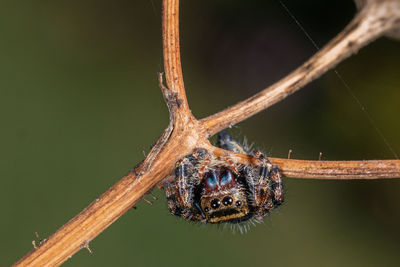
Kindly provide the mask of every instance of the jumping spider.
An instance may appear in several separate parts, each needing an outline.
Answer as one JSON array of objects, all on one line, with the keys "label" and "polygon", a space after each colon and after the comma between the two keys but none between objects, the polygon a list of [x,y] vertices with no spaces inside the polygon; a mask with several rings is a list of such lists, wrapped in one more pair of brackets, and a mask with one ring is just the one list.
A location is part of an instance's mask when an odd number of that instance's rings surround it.
[{"label": "jumping spider", "polygon": [[[168,206],[171,213],[189,220],[211,223],[221,223],[226,222],[236,224],[250,219],[261,220],[273,209],[282,204],[283,200],[283,184],[279,167],[272,165],[266,156],[258,150],[251,151],[251,155],[258,159],[258,165],[245,165],[237,163],[232,157],[217,157],[204,149],[196,149],[193,153],[185,157],[176,163],[175,173],[176,177],[173,182],[165,182],[164,186],[168,202]],[[246,154],[250,154],[246,147],[230,137],[224,130],[218,134],[217,146],[226,150]]]}]

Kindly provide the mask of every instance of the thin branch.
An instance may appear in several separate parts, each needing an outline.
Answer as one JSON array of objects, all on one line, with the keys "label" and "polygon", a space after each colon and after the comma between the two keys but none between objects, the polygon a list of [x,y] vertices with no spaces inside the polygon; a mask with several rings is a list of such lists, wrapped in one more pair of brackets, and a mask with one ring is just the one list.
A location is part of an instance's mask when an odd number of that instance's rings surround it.
[{"label": "thin branch", "polygon": [[272,163],[280,167],[284,176],[292,178],[329,179],[341,180],[360,179],[370,179],[393,178],[400,178],[400,160],[377,160],[355,161],[320,161],[300,160],[273,158],[269,158]]},{"label": "thin branch", "polygon": [[348,57],[355,53],[364,46],[387,32],[392,32],[394,28],[399,28],[400,14],[400,1],[395,0],[383,1],[371,1],[367,1],[361,10],[343,31],[332,40],[322,49],[301,66],[283,79],[274,84],[268,88],[245,100],[235,105],[220,112],[203,119],[201,121],[208,133],[209,137],[228,127],[244,120],[280,101],[297,91],[301,88],[326,72]]},{"label": "thin branch", "polygon": [[166,71],[166,80],[168,87],[170,90],[179,94],[180,99],[182,99],[182,108],[188,111],[189,110],[189,106],[187,102],[183,78],[182,71],[180,54],[179,31],[179,0],[172,0],[170,1],[164,1],[163,4],[162,20],[163,30],[163,43],[164,63],[164,67]]},{"label": "thin branch", "polygon": [[[394,0],[377,1],[376,7],[379,15],[366,8],[360,12],[358,24],[353,22],[343,35],[348,35],[347,42],[340,36],[326,48],[322,50],[310,61],[282,81],[269,89],[231,108],[202,120],[201,123],[192,116],[186,98],[183,81],[179,51],[178,10],[179,0],[163,0],[163,40],[165,72],[168,87],[162,85],[162,76],[159,76],[160,86],[169,109],[171,121],[169,125],[153,147],[143,162],[136,167],[60,229],[21,259],[13,266],[56,266],[60,265],[80,249],[89,247],[89,243],[98,235],[139,201],[158,183],[165,177],[169,177],[177,161],[183,156],[192,152],[194,148],[203,147],[216,154],[230,154],[243,162],[250,162],[254,160],[251,156],[234,153],[217,148],[210,144],[207,138],[222,129],[249,117],[290,94],[321,74],[358,49],[384,32],[384,30],[360,30],[364,27],[374,27],[382,29],[389,26],[392,19],[387,17],[394,16],[392,10],[386,10],[396,8],[400,12],[399,4],[393,6]],[[317,162],[279,159],[271,159],[273,163],[278,165],[286,176],[314,178],[319,177],[342,179],[396,177],[400,177],[400,161],[333,162],[321,161]],[[329,57],[339,57],[339,59],[333,59]],[[381,23],[375,20],[381,18]],[[346,50],[345,46],[352,47]],[[382,6],[386,7],[385,11]]]},{"label": "thin branch", "polygon": [[[272,164],[279,166],[284,177],[307,179],[316,179],[325,180],[329,179],[340,180],[365,179],[400,178],[400,160],[375,160],[353,161],[333,161],[285,159],[279,158],[274,158],[268,157]],[[257,164],[257,161],[252,157],[253,156],[230,152],[216,147],[207,147],[208,150],[213,152],[217,156],[224,157],[228,152],[230,156],[235,158],[237,162],[244,164]]]}]

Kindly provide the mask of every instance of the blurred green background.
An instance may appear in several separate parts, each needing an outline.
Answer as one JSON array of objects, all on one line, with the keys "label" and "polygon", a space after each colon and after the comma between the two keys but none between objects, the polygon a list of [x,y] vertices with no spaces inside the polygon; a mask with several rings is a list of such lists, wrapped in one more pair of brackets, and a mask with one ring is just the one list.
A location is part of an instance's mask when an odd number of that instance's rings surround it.
[{"label": "blurred green background", "polygon": [[[29,251],[37,231],[42,239],[49,236],[113,184],[143,158],[143,150],[147,151],[168,124],[168,113],[157,84],[156,73],[162,71],[161,24],[161,0],[111,1],[4,1],[0,1],[0,180],[0,266],[9,266]],[[242,235],[217,226],[188,223],[169,214],[163,192],[157,189],[153,192],[160,198],[153,206],[140,202],[137,210],[130,210],[89,245],[95,254],[82,250],[66,262],[65,266],[370,266],[398,266],[400,258],[400,180],[362,181],[321,181],[286,179],[286,203],[261,224]],[[181,1],[181,32],[183,67],[188,97],[193,113],[200,119],[250,96],[281,78],[315,53],[315,48],[278,1]],[[286,157],[289,149],[293,149],[292,158],[317,159],[320,150],[325,160],[378,159],[394,158],[393,154],[337,76],[332,71],[294,95],[231,129],[235,136],[245,136],[273,157]],[[388,141],[393,150],[400,154],[399,124],[400,104],[400,42],[381,38],[338,66],[338,70]],[[352,1],[287,1],[285,4],[317,43],[321,47],[347,24],[356,11]]]}]

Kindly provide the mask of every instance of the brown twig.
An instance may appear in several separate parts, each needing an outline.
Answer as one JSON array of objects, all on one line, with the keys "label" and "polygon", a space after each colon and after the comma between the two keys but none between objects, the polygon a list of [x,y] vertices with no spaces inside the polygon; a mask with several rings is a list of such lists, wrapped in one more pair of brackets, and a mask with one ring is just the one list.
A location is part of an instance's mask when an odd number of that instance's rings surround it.
[{"label": "brown twig", "polygon": [[390,178],[399,178],[400,168],[400,160],[377,160],[355,161],[325,161],[317,160],[319,161],[299,160],[291,160],[276,158],[269,158],[272,163],[279,166],[282,170],[284,176],[294,178],[328,179],[342,180],[355,179],[367,179]]},{"label": "brown twig", "polygon": [[400,9],[400,2],[396,0],[377,1],[372,0],[368,1],[364,1],[363,6],[360,11],[344,30],[301,66],[284,78],[268,88],[245,100],[229,108],[201,120],[208,133],[208,137],[228,127],[246,119],[280,101],[297,91],[304,86],[320,76],[343,60],[355,53],[364,46],[379,37],[387,33],[392,33],[395,29],[399,29]]},{"label": "brown twig", "polygon": [[[278,158],[269,157],[269,160],[275,165],[279,166],[282,172],[283,176],[292,178],[321,179],[349,180],[350,179],[368,179],[391,178],[400,178],[400,160],[376,160],[354,161],[333,161],[311,160],[302,160]],[[236,161],[246,164],[256,164],[256,162],[252,156],[229,152],[231,157],[236,157]],[[213,153],[219,156],[222,156],[227,153],[224,149],[214,148],[207,148],[213,151]]]},{"label": "brown twig", "polygon": [[[194,118],[190,111],[186,98],[180,61],[178,24],[179,0],[163,0],[163,39],[165,72],[167,87],[162,84],[162,76],[159,76],[161,89],[170,112],[170,124],[153,147],[143,162],[136,167],[86,208],[33,250],[15,264],[15,266],[58,266],[80,249],[89,247],[89,242],[137,203],[158,183],[172,172],[176,161],[197,147],[202,147],[218,155],[229,153],[243,162],[250,162],[254,160],[251,156],[232,153],[212,146],[207,138],[227,126],[240,122],[291,94],[307,83],[314,79],[369,42],[388,31],[394,32],[395,26],[400,17],[400,7],[396,0],[376,1],[369,0],[346,30],[301,67],[286,78],[249,99],[219,113],[199,121]],[[342,179],[400,177],[400,160],[386,161],[332,162],[320,161],[303,161],[287,159],[270,159],[281,168],[285,176],[309,178]]]}]

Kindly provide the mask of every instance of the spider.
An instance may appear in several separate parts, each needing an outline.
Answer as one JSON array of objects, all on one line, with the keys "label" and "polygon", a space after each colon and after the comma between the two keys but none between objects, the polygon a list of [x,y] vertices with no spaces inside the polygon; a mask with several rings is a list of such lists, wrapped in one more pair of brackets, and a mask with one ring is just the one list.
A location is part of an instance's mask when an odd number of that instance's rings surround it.
[{"label": "spider", "polygon": [[176,177],[173,182],[165,182],[164,186],[170,212],[174,215],[183,217],[188,220],[209,223],[228,223],[237,224],[252,219],[259,221],[265,217],[271,210],[282,204],[283,200],[283,184],[279,167],[272,165],[266,156],[257,149],[250,153],[246,147],[230,137],[227,132],[223,131],[218,134],[217,146],[223,149],[239,153],[250,154],[258,160],[258,165],[246,165],[237,163],[232,157],[218,157],[203,149],[195,149],[192,154],[188,155],[176,163],[175,173]]}]

